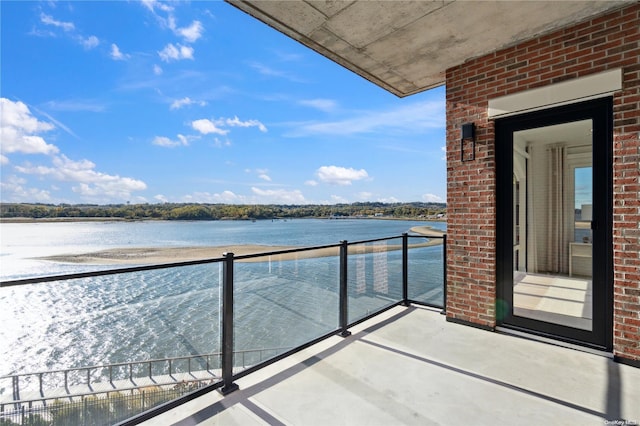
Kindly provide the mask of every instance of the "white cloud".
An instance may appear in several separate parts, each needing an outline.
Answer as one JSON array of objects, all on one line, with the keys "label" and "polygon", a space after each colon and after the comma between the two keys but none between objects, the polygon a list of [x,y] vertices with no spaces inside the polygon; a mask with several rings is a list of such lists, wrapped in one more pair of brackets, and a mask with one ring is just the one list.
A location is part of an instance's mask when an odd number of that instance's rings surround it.
[{"label": "white cloud", "polygon": [[114,42],[112,45],[111,43],[111,48],[110,57],[114,60],[126,60],[129,56],[122,53],[119,48]]},{"label": "white cloud", "polygon": [[305,203],[305,199],[302,193],[298,190],[288,191],[283,189],[273,190],[265,190],[255,187],[250,188],[254,194],[262,199],[262,201],[269,203],[288,204],[301,204]]},{"label": "white cloud", "polygon": [[396,203],[401,202],[395,197],[390,197],[386,198],[380,198],[377,200],[378,202],[387,203]]},{"label": "white cloud", "polygon": [[5,126],[14,127],[28,133],[33,133],[51,130],[55,127],[49,123],[39,121],[34,117],[31,114],[28,107],[23,102],[19,101],[14,102],[6,98],[0,98],[0,123],[3,127]]},{"label": "white cloud", "polygon": [[215,197],[225,202],[232,203],[232,202],[241,200],[243,198],[228,190],[224,190],[221,194],[215,194]]},{"label": "white cloud", "polygon": [[25,179],[12,175],[0,182],[0,191],[5,199],[15,202],[51,202],[52,200],[50,192],[46,190],[38,188],[24,188],[27,183]]},{"label": "white cloud", "polygon": [[[48,144],[38,133],[50,131],[55,127],[49,123],[43,122],[32,116],[27,106],[21,102],[13,102],[5,98],[0,98],[0,130],[2,137],[0,142],[3,156],[8,159],[4,154],[15,152],[25,154],[44,154],[50,157],[51,165],[26,163],[13,168],[20,173],[45,178],[48,183],[55,181],[72,183],[72,190],[92,200],[104,201],[128,199],[132,192],[146,189],[146,183],[132,178],[98,172],[94,163],[85,159],[76,162],[59,153],[59,149],[54,145]],[[3,192],[3,196],[11,197],[17,199],[46,201],[50,200],[50,193],[40,188],[25,189],[23,185],[27,182],[19,180],[7,181],[3,183],[3,191],[10,191],[9,195]]]},{"label": "white cloud", "polygon": [[268,130],[264,124],[257,120],[250,120],[242,121],[236,116],[233,118],[228,118],[223,122],[227,125],[233,127],[258,127],[261,132],[267,132]]},{"label": "white cloud", "polygon": [[161,59],[165,62],[170,62],[175,60],[190,59],[194,59],[193,57],[194,49],[191,47],[178,44],[174,45],[170,43],[163,50],[158,52]]},{"label": "white cloud", "polygon": [[321,166],[316,172],[318,179],[322,182],[342,186],[351,185],[353,181],[361,180],[369,178],[368,174],[365,169],[356,170],[352,168],[347,168],[335,166]]},{"label": "white cloud", "polygon": [[306,180],[304,184],[308,186],[317,186],[318,184],[318,182],[314,180]]},{"label": "white cloud", "polygon": [[156,75],[161,75],[163,72],[162,68],[156,64],[154,64],[153,69],[153,73]]},{"label": "white cloud", "polygon": [[446,201],[441,197],[437,195],[428,193],[423,195],[422,196],[422,200],[426,202],[433,202],[442,203]]},{"label": "white cloud", "polygon": [[231,191],[226,190],[221,193],[198,192],[184,196],[183,198],[183,202],[202,203],[214,203],[237,204],[247,204],[247,199],[243,196],[237,195]]},{"label": "white cloud", "polygon": [[67,126],[61,122],[45,112],[38,110],[35,107],[34,110],[39,114],[45,116],[48,120],[52,122],[59,128],[60,128],[66,132],[70,135],[78,139],[79,139],[77,135]]},{"label": "white cloud", "polygon": [[[242,121],[237,116],[233,118],[221,118],[216,120],[200,119],[191,122],[191,127],[203,134],[210,134],[212,133],[224,136],[228,134],[230,130],[224,127],[242,127],[246,128],[251,127],[257,127],[262,132],[267,132],[266,126],[257,120],[250,120]],[[194,103],[190,99],[189,102]]]},{"label": "white cloud", "polygon": [[54,129],[53,125],[49,123],[40,121],[31,115],[29,108],[23,103],[19,101],[14,102],[6,98],[0,98],[0,132],[2,135],[0,142],[1,151],[5,154],[17,152],[27,154],[44,154],[48,155],[57,153],[59,150],[55,145],[49,144],[40,136],[36,134]]},{"label": "white cloud", "polygon": [[345,198],[341,196],[335,195],[331,195],[331,200],[332,204],[347,204],[349,201]]},{"label": "white cloud", "polygon": [[184,98],[177,100],[171,103],[170,110],[179,109],[185,106],[192,105],[206,106],[208,104],[204,101],[195,101],[191,99],[188,97],[184,97]]},{"label": "white cloud", "polygon": [[0,165],[8,165],[10,162],[8,158],[4,155],[0,154]]},{"label": "white cloud", "polygon": [[99,39],[95,36],[92,35],[87,38],[79,37],[79,40],[85,49],[89,50],[94,48],[100,44]]},{"label": "white cloud", "polygon": [[305,100],[299,101],[300,105],[306,106],[320,110],[325,112],[329,112],[334,111],[338,104],[334,101],[329,99],[312,99],[310,100]]},{"label": "white cloud", "polygon": [[257,62],[252,62],[248,64],[260,74],[268,77],[272,77],[283,78],[295,82],[304,82],[304,80],[292,74],[285,71],[278,70]]},{"label": "white cloud", "polygon": [[[66,100],[64,101],[49,101],[45,104],[48,109],[58,111],[78,111],[101,112],[105,111],[106,107],[104,104],[89,100]],[[61,123],[57,122],[51,117],[47,115],[48,118],[60,127],[64,127]],[[64,131],[70,132],[69,128]]]},{"label": "white cloud", "polygon": [[268,173],[269,173],[269,169],[257,169],[253,170],[249,168],[245,169],[244,172],[248,174],[252,174],[255,173],[259,179],[269,182],[273,181],[272,180]]},{"label": "white cloud", "polygon": [[189,139],[192,139],[193,137],[190,138],[181,134],[177,134],[177,140],[172,140],[169,138],[162,136],[156,136],[152,142],[152,144],[159,146],[166,147],[189,146]]},{"label": "white cloud", "polygon": [[225,146],[231,146],[231,141],[227,139],[223,140],[225,141],[218,139],[220,138],[214,138],[214,146],[218,148],[221,148]]},{"label": "white cloud", "polygon": [[444,105],[439,101],[422,101],[383,111],[357,111],[352,113],[352,117],[337,121],[306,123],[298,125],[290,132],[289,136],[322,135],[345,135],[371,133],[381,131],[403,133],[409,132],[413,134],[427,130],[445,128],[446,122],[444,114]]},{"label": "white cloud", "polygon": [[75,29],[75,25],[71,22],[66,22],[55,20],[52,16],[41,13],[40,18],[41,22],[47,25],[51,25],[62,29],[65,31],[72,31]]},{"label": "white cloud", "polygon": [[361,192],[357,194],[358,198],[362,200],[370,200],[373,196],[374,194],[370,192]]},{"label": "white cloud", "polygon": [[[57,20],[50,15],[41,12],[40,17],[40,21],[46,25],[61,29],[68,34],[68,37],[81,45],[88,50],[95,48],[100,44],[99,38],[93,35],[85,37],[76,30],[74,23],[61,21]],[[54,37],[57,35],[53,32],[44,31],[37,29],[33,29],[32,34],[40,36],[45,36]]]},{"label": "white cloud", "polygon": [[[194,20],[188,27],[178,27],[176,21],[174,14],[174,8],[165,2],[162,2],[154,0],[142,0],[142,5],[146,7],[155,17],[159,23],[161,27],[170,29],[174,34],[182,38],[187,42],[192,43],[198,40],[202,35],[204,31],[204,27],[200,21]],[[164,16],[158,13],[157,10],[164,12]]]},{"label": "white cloud", "polygon": [[302,193],[298,190],[289,191],[285,190],[265,190],[255,187],[251,187],[252,195],[247,195],[237,194],[229,190],[218,193],[200,192],[196,192],[182,197],[182,202],[197,203],[213,203],[236,204],[305,204],[306,201]]},{"label": "white cloud", "polygon": [[203,134],[209,134],[213,133],[225,136],[230,131],[228,130],[219,128],[216,124],[210,120],[206,119],[200,119],[192,122],[191,124],[192,128],[198,131]]},{"label": "white cloud", "polygon": [[167,197],[161,194],[159,194],[153,197],[153,198],[163,203],[168,203],[168,201]]},{"label": "white cloud", "polygon": [[58,181],[75,183],[71,190],[87,198],[104,200],[113,199],[125,199],[130,198],[132,192],[147,189],[146,184],[142,181],[131,178],[108,174],[96,171],[94,163],[85,159],[78,161],[71,160],[64,155],[52,157],[52,167],[46,166],[15,166],[16,170],[22,173],[46,177]]},{"label": "white cloud", "polygon": [[176,34],[182,37],[188,42],[192,43],[199,39],[202,35],[204,29],[200,21],[193,21],[189,27],[180,28],[176,28],[174,31]]},{"label": "white cloud", "polygon": [[173,11],[173,7],[172,7],[166,3],[158,1],[159,0],[141,0],[141,3],[148,9],[152,12],[155,13],[155,9],[156,7],[161,10],[165,12],[169,12]]},{"label": "white cloud", "polygon": [[304,55],[298,54],[300,53],[295,53],[287,52],[279,50],[272,50],[272,52],[280,61],[289,62],[299,62],[304,60]]}]

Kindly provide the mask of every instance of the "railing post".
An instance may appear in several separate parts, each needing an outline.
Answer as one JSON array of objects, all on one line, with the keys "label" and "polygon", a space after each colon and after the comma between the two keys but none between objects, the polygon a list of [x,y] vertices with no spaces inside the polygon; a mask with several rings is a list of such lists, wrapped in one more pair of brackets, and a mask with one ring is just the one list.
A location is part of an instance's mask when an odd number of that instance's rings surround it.
[{"label": "railing post", "polygon": [[226,395],[239,389],[238,385],[233,382],[233,360],[234,356],[233,352],[234,348],[233,338],[234,326],[233,318],[234,314],[234,300],[233,296],[234,272],[234,253],[224,253],[225,260],[223,266],[222,301],[222,369],[223,387],[219,389],[221,394]]},{"label": "railing post", "polygon": [[348,250],[348,244],[346,240],[342,240],[340,244],[340,277],[339,300],[339,306],[340,336],[345,337],[350,336],[351,332],[347,330],[348,324]]},{"label": "railing post", "polygon": [[408,295],[408,233],[403,233],[402,236],[402,296],[403,300],[402,302],[405,307],[407,307],[410,305]]},{"label": "railing post", "polygon": [[43,384],[43,373],[40,373],[39,376],[39,389],[41,397],[43,397],[44,399]]},{"label": "railing post", "polygon": [[442,315],[446,315],[447,303],[447,236],[445,233],[443,236],[443,308],[441,312]]},{"label": "railing post", "polygon": [[13,379],[13,393],[14,401],[20,400],[19,381],[19,376],[14,376]]}]

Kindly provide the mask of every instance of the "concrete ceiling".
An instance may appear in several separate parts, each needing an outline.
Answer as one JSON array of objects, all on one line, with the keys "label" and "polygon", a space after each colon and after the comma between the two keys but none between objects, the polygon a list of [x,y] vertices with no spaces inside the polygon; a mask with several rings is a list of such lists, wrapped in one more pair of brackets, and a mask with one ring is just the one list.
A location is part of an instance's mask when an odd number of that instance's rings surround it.
[{"label": "concrete ceiling", "polygon": [[317,0],[226,0],[231,4],[401,98],[445,83],[445,70],[472,58],[481,56],[530,38],[635,1],[568,1],[564,0],[546,1],[491,1],[449,0],[427,1]]}]

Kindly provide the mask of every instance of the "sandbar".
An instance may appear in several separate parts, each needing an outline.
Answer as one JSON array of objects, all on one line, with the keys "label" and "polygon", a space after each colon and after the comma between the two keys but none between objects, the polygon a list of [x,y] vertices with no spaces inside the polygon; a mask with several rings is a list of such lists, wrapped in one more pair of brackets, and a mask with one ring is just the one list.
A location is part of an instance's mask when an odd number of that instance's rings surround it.
[{"label": "sandbar", "polygon": [[[232,253],[237,256],[295,250],[299,248],[294,246],[273,246],[249,244],[242,245],[179,247],[153,247],[117,248],[85,253],[56,255],[43,257],[37,259],[63,263],[89,264],[104,265],[138,265],[159,264],[222,258],[224,253]],[[333,256],[339,256],[339,246],[318,249],[294,252],[270,254],[271,260],[289,260]],[[391,244],[383,242],[363,245],[359,244],[349,246],[349,254],[355,254],[372,253],[399,250],[403,247],[399,244]],[[441,237],[443,232],[427,226],[419,226],[411,228],[411,232],[430,237]],[[443,239],[436,238],[418,243],[410,242],[409,248],[426,247],[441,244]],[[265,257],[254,257],[246,259],[237,259],[241,262],[257,262],[266,261]]]},{"label": "sandbar", "polygon": [[[410,231],[414,233],[429,237],[440,237],[444,236],[445,232],[432,227],[433,226],[429,226],[423,225],[425,226],[416,226],[411,228]],[[440,241],[442,240],[437,240]]]}]

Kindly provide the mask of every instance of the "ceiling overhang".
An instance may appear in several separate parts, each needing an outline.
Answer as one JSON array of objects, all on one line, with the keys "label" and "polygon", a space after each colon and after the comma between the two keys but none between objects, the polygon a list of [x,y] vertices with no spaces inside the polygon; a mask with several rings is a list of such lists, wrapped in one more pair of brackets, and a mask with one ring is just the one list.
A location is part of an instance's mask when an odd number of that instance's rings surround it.
[{"label": "ceiling overhang", "polygon": [[231,4],[263,22],[379,86],[400,97],[408,96],[444,84],[446,69],[459,65],[472,58],[484,55],[548,32],[628,4],[635,1],[603,1],[597,0],[579,1],[471,1],[467,0],[409,1],[334,0],[226,0]]}]

